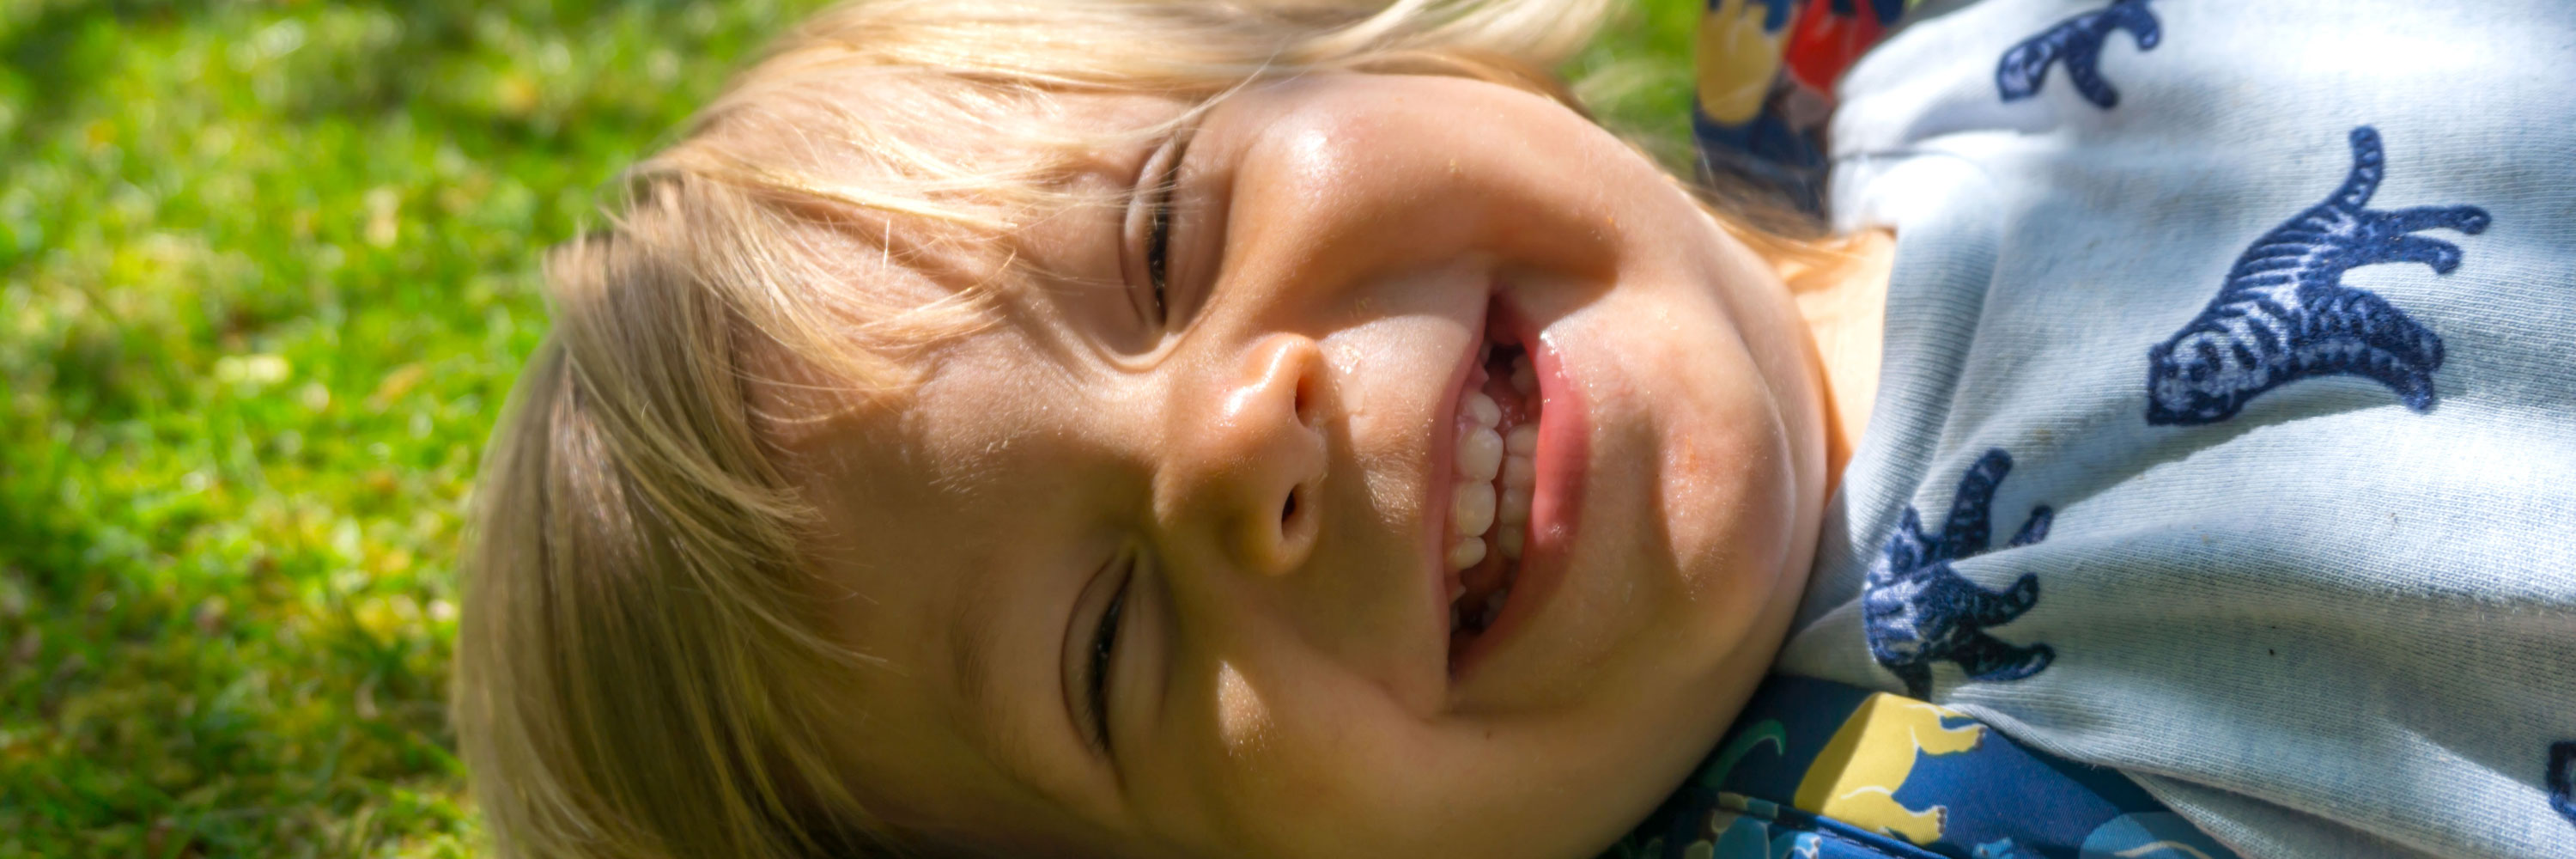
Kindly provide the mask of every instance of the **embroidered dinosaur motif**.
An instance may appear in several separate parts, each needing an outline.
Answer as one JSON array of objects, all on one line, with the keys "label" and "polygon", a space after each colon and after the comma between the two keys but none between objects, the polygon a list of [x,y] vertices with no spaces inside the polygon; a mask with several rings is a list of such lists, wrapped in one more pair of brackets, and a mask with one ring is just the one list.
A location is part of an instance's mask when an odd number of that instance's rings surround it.
[{"label": "embroidered dinosaur motif", "polygon": [[[2007,623],[2034,605],[2039,595],[2036,575],[2025,574],[2003,591],[1988,590],[1956,574],[1951,562],[1985,552],[1990,542],[1990,506],[1996,489],[2011,467],[2011,459],[2002,449],[1989,449],[1962,475],[1940,535],[1924,533],[1919,513],[1910,505],[1866,575],[1862,611],[1871,656],[1905,683],[1911,697],[1929,698],[1933,662],[1952,661],[1973,680],[1998,681],[2022,679],[2043,670],[2055,656],[2047,644],[2013,645],[1986,634],[1986,628]],[[2054,514],[2049,507],[2036,507],[2008,545],[2018,547],[2043,541]]]},{"label": "embroidered dinosaur motif", "polygon": [[2559,741],[2550,746],[2546,778],[2549,806],[2572,824],[2576,824],[2576,741]]},{"label": "embroidered dinosaur motif", "polygon": [[2365,208],[2386,172],[2381,140],[2374,128],[2362,125],[2348,135],[2354,159],[2347,180],[2330,197],[2256,239],[2232,267],[2217,295],[2198,316],[2149,352],[2147,423],[2159,425],[2207,424],[2231,417],[2249,400],[2284,383],[2310,377],[2345,374],[2374,379],[2392,390],[2406,407],[2419,412],[2430,410],[2437,398],[2432,376],[2445,359],[2441,339],[2374,292],[2342,285],[2341,277],[2348,269],[2382,263],[2418,261],[2445,275],[2461,264],[2462,251],[2450,242],[2410,233],[2439,227],[2475,235],[2489,226],[2489,213],[2475,206],[2422,206],[2391,210]]},{"label": "embroidered dinosaur motif", "polygon": [[2104,9],[2075,16],[2011,47],[2001,56],[1995,76],[2001,100],[2007,102],[2034,96],[2044,84],[2049,66],[2063,58],[2070,82],[2081,96],[2101,109],[2110,109],[2118,103],[2118,92],[2099,74],[2098,63],[2105,40],[2114,29],[2130,31],[2140,51],[2153,50],[2161,40],[2160,24],[2144,0],[2117,0]]}]

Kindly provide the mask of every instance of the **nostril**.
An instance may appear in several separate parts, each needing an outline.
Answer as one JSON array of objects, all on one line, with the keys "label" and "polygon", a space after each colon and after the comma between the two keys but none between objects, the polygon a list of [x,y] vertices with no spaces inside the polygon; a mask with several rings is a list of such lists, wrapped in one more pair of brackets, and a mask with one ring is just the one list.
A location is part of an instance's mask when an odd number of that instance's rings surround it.
[{"label": "nostril", "polygon": [[1284,559],[1301,557],[1315,536],[1316,524],[1311,500],[1307,495],[1312,489],[1304,484],[1291,489],[1281,506],[1278,536]]},{"label": "nostril", "polygon": [[1313,386],[1316,380],[1310,375],[1298,380],[1294,387],[1292,407],[1296,420],[1302,425],[1310,428],[1316,426],[1316,416],[1314,408]]}]

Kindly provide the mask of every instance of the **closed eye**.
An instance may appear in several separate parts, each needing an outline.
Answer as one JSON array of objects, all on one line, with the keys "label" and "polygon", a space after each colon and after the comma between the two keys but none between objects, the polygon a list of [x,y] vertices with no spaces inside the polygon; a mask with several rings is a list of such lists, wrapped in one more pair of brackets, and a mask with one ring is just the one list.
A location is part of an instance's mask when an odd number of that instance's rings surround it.
[{"label": "closed eye", "polygon": [[1170,196],[1172,192],[1167,179],[1149,216],[1146,258],[1146,266],[1151,289],[1151,321],[1159,328],[1169,322],[1167,294],[1167,260],[1171,215]]},{"label": "closed eye", "polygon": [[1170,320],[1169,268],[1168,255],[1174,218],[1173,202],[1179,171],[1187,145],[1186,130],[1171,138],[1165,147],[1146,168],[1150,175],[1138,198],[1149,201],[1142,211],[1144,287],[1147,293],[1139,302],[1147,324],[1157,329],[1165,328]]},{"label": "closed eye", "polygon": [[1102,752],[1111,750],[1108,722],[1108,673],[1119,635],[1124,602],[1134,581],[1134,562],[1132,558],[1119,573],[1123,577],[1108,604],[1103,611],[1090,639],[1091,647],[1086,660],[1083,681],[1087,711],[1093,741]]}]

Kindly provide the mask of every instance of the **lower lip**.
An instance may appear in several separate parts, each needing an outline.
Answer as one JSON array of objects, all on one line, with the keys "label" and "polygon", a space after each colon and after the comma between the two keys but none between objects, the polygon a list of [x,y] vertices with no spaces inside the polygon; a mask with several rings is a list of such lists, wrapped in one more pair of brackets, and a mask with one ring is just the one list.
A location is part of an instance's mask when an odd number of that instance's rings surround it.
[{"label": "lower lip", "polygon": [[1452,661],[1451,672],[1454,681],[1464,681],[1498,649],[1507,643],[1552,596],[1564,579],[1569,546],[1576,531],[1589,436],[1586,430],[1586,405],[1566,375],[1555,345],[1544,340],[1541,331],[1506,298],[1498,300],[1492,323],[1510,330],[1530,357],[1539,384],[1541,400],[1538,448],[1532,460],[1538,475],[1532,494],[1530,530],[1510,594],[1495,621]]}]

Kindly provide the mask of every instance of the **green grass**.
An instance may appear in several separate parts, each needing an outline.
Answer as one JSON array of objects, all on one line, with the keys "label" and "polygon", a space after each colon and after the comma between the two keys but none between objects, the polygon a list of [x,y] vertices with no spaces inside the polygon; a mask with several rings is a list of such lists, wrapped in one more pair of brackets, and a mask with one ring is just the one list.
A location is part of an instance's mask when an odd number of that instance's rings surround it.
[{"label": "green grass", "polygon": [[[477,829],[442,708],[455,616],[454,552],[480,446],[520,364],[546,325],[534,272],[539,251],[582,225],[598,188],[709,95],[733,62],[813,0],[735,2],[64,2],[0,0],[0,856],[458,856],[475,852]],[[1666,1],[1638,11],[1574,65],[1594,75],[1606,118],[1669,160],[1686,151],[1687,42],[1698,4]]]}]

